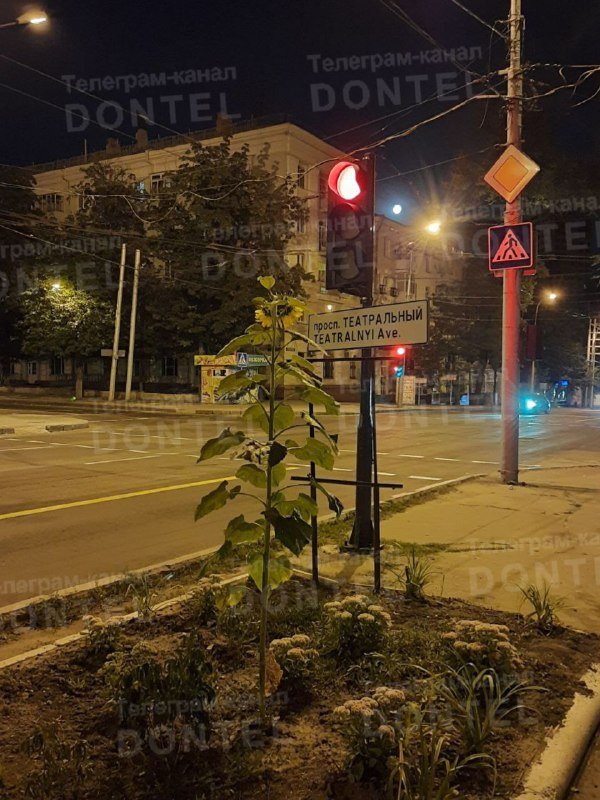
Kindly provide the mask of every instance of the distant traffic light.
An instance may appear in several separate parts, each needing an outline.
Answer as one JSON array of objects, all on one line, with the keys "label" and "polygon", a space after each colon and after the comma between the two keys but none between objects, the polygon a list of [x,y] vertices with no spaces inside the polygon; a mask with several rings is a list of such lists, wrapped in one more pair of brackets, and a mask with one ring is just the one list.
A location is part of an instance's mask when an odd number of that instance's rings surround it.
[{"label": "distant traffic light", "polygon": [[400,378],[404,376],[404,372],[405,368],[403,364],[401,365],[397,365],[395,368],[395,376],[396,378]]},{"label": "distant traffic light", "polygon": [[326,260],[326,288],[372,299],[373,265],[374,174],[373,162],[371,158],[358,161],[339,161],[329,172],[328,181],[327,247]]}]

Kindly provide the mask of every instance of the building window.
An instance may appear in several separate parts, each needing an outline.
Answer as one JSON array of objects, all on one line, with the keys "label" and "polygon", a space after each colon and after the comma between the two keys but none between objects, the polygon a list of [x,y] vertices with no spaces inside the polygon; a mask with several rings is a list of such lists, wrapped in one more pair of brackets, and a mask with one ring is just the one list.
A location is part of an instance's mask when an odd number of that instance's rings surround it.
[{"label": "building window", "polygon": [[351,361],[353,362],[350,362],[349,371],[349,376],[351,380],[355,380],[357,377],[357,364],[355,361]]},{"label": "building window", "polygon": [[318,246],[320,251],[325,251],[327,246],[327,228],[325,220],[320,220],[318,230]]},{"label": "building window", "polygon": [[65,367],[64,358],[61,356],[55,356],[51,359],[50,366],[50,374],[53,376],[63,376],[65,373]]},{"label": "building window", "polygon": [[150,193],[153,194],[160,193],[164,189],[169,187],[170,183],[169,179],[165,175],[165,173],[157,173],[150,176]]},{"label": "building window", "polygon": [[37,374],[37,366],[38,366],[36,361],[29,361],[27,364],[27,372],[28,376],[36,376]]},{"label": "building window", "polygon": [[333,379],[334,375],[334,362],[331,360],[325,360],[323,366],[323,375],[324,379]]},{"label": "building window", "polygon": [[163,358],[163,364],[162,373],[164,377],[177,377],[178,373],[178,359],[175,357],[169,356]]},{"label": "building window", "polygon": [[306,166],[300,163],[298,165],[296,182],[298,187],[303,189],[306,188]]},{"label": "building window", "polygon": [[50,193],[48,194],[43,194],[39,196],[39,205],[42,211],[52,213],[63,210],[63,196],[57,193]]},{"label": "building window", "polygon": [[306,220],[304,212],[300,212],[297,216],[295,222],[295,230],[297,234],[301,234],[305,233],[306,229]]}]

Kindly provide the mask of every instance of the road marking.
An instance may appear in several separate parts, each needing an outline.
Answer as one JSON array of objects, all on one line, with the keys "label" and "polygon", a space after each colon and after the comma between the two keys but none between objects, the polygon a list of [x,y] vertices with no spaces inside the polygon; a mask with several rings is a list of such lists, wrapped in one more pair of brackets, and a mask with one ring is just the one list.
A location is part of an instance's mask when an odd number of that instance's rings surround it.
[{"label": "road marking", "polygon": [[77,501],[51,506],[41,507],[0,514],[0,520],[11,519],[40,514],[72,508],[88,506],[96,504],[104,503],[161,493],[180,490],[219,483],[225,480],[235,480],[235,476],[227,476],[223,477],[208,479],[184,484],[166,486],[120,494]]},{"label": "road marking", "polygon": [[31,447],[9,448],[4,448],[0,449],[0,453],[5,452],[10,452],[30,450],[51,449],[51,445],[43,445],[38,447]]},{"label": "road marking", "polygon": [[350,472],[354,471],[350,468],[347,468],[333,467],[333,471],[339,471]]},{"label": "road marking", "polygon": [[44,444],[46,443],[42,440],[27,440],[28,443],[40,444]]},{"label": "road marking", "polygon": [[489,464],[494,465],[499,464],[499,462],[493,461],[473,460],[472,459],[471,463],[478,464]]},{"label": "road marking", "polygon": [[395,476],[395,473],[384,472],[378,471],[378,475],[387,476],[391,476],[389,477]]},{"label": "road marking", "polygon": [[460,460],[456,458],[440,457],[434,457],[434,460],[447,461],[452,462],[456,462],[460,461]]},{"label": "road marking", "polygon": [[138,456],[119,458],[113,459],[101,460],[89,462],[83,462],[87,465],[94,465],[99,464],[114,463],[133,460],[140,460],[159,457],[159,456],[164,454],[159,454],[153,455]]},{"label": "road marking", "polygon": [[395,454],[399,457],[414,458],[422,459],[426,457],[422,455],[402,454]]},{"label": "road marking", "polygon": [[[339,448],[339,452],[342,453],[347,453],[356,454],[356,450],[346,449]],[[387,452],[377,451],[377,455],[383,455],[381,456],[389,455],[389,452]]]},{"label": "road marking", "polygon": [[428,476],[412,475],[407,476],[411,479],[422,480],[440,481],[443,479],[436,477]]}]

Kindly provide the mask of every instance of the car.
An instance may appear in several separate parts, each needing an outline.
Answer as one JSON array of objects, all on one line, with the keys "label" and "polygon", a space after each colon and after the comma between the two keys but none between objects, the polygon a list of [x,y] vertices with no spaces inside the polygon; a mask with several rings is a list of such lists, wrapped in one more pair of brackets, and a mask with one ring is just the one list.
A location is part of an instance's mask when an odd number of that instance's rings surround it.
[{"label": "car", "polygon": [[551,405],[548,399],[543,394],[529,394],[521,395],[519,405],[519,413],[525,415],[539,414],[543,413],[548,414],[551,409]]}]

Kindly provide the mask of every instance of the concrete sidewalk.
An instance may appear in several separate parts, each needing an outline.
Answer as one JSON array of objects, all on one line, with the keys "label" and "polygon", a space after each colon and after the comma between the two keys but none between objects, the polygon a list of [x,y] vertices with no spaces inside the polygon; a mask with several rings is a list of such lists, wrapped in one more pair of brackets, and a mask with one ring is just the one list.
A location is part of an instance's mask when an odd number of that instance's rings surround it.
[{"label": "concrete sidewalk", "polygon": [[[600,633],[600,463],[593,467],[546,468],[521,473],[528,484],[514,487],[502,485],[492,476],[475,479],[383,520],[381,526],[382,542],[394,540],[409,544],[430,545],[434,571],[428,591],[433,594],[460,597],[471,602],[515,612],[527,610],[518,586],[552,584],[554,593],[565,599],[559,614],[561,622],[576,628]],[[335,546],[326,546],[321,555],[322,574],[339,580],[372,582],[373,557],[340,554]],[[382,562],[397,562],[401,571],[407,559],[395,557],[393,547],[384,547]],[[384,569],[383,584],[394,585],[393,575]],[[309,554],[302,557],[303,567],[309,567],[310,558]]]},{"label": "concrete sidewalk", "polygon": [[47,414],[21,413],[0,413],[0,436],[22,435],[59,432],[66,430],[74,430],[88,428],[90,423],[83,417],[70,415],[60,415],[55,413]]}]

